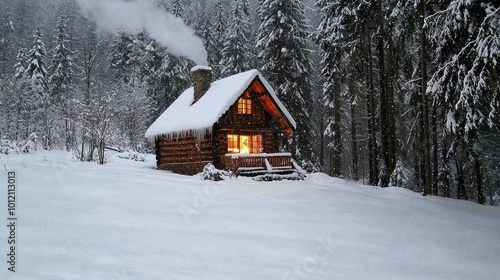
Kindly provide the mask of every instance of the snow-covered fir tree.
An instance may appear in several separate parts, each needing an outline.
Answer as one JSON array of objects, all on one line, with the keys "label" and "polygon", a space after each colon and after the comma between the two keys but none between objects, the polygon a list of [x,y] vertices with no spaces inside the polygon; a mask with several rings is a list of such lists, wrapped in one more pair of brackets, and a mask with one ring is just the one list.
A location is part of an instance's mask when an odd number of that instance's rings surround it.
[{"label": "snow-covered fir tree", "polygon": [[245,17],[249,18],[251,14],[251,9],[250,4],[248,0],[240,0],[240,5],[241,11]]},{"label": "snow-covered fir tree", "polygon": [[318,28],[316,35],[316,41],[321,49],[323,67],[322,72],[326,80],[323,86],[323,94],[322,103],[325,107],[330,117],[326,119],[324,134],[327,139],[331,139],[328,145],[331,149],[331,174],[336,177],[341,175],[342,140],[341,127],[341,84],[343,69],[343,56],[346,56],[346,46],[349,29],[348,23],[352,13],[342,1],[334,0],[320,0],[316,4],[320,9],[322,20]]},{"label": "snow-covered fir tree", "polygon": [[130,62],[132,51],[133,39],[131,35],[127,33],[120,29],[115,35],[112,42],[111,47],[111,66],[114,71],[114,76],[117,80],[121,80],[128,84],[129,80]]},{"label": "snow-covered fir tree", "polygon": [[184,10],[183,6],[181,2],[183,1],[179,0],[173,0],[171,6],[171,13],[175,16],[180,18],[184,20],[185,19]]},{"label": "snow-covered fir tree", "polygon": [[50,69],[51,74],[49,78],[49,82],[51,86],[52,94],[52,99],[55,104],[63,103],[70,97],[64,96],[70,93],[74,75],[73,57],[74,53],[70,48],[70,44],[69,37],[67,33],[67,28],[66,19],[63,15],[58,22],[57,33],[54,44],[55,46],[53,51],[52,62]]},{"label": "snow-covered fir tree", "polygon": [[217,39],[213,36],[213,32],[212,23],[209,17],[206,17],[203,23],[202,28],[201,34],[207,54],[207,59],[209,67],[210,66],[214,66],[214,68],[216,68],[215,66],[218,65],[220,56],[219,51],[216,47]]},{"label": "snow-covered fir tree", "polygon": [[310,142],[312,130],[309,112],[311,113],[312,99],[310,73],[311,67],[309,41],[308,37],[310,25],[304,13],[305,6],[302,1],[294,0],[263,0],[258,7],[260,22],[256,47],[259,51],[258,57],[262,62],[262,69],[267,78],[276,90],[279,97],[290,111],[297,122],[297,127],[294,133],[284,145],[284,149],[291,152],[294,158],[298,159],[302,165],[311,168],[315,162]]},{"label": "snow-covered fir tree", "polygon": [[219,64],[222,58],[222,50],[224,47],[224,36],[227,29],[227,11],[221,0],[215,4],[214,11],[215,16],[213,20],[213,29],[212,33],[213,39],[213,47],[215,51],[209,55],[217,63],[210,65],[213,70],[213,75],[214,79],[219,79],[221,76],[222,66]]},{"label": "snow-covered fir tree", "polygon": [[43,36],[41,30],[37,29],[33,37],[33,43],[32,47],[29,51],[28,56],[28,65],[26,71],[26,75],[31,82],[31,90],[42,97],[46,93],[48,82],[48,74],[45,66],[46,64],[46,50],[45,45],[43,41]]},{"label": "snow-covered fir tree", "polygon": [[456,166],[459,189],[458,197],[466,199],[464,178],[462,171],[467,170],[465,166],[469,160],[473,162],[475,172],[478,202],[484,204],[486,200],[483,187],[482,176],[478,173],[483,163],[481,159],[481,151],[476,147],[477,140],[481,134],[498,126],[499,120],[497,113],[500,106],[498,98],[500,91],[500,85],[497,80],[500,72],[500,64],[496,63],[500,58],[500,8],[492,1],[474,1],[457,0],[450,2],[446,9],[430,16],[427,20],[430,28],[430,37],[437,50],[436,59],[440,66],[429,81],[427,90],[442,107],[444,111],[442,123],[452,139],[451,148],[452,154],[457,162]]},{"label": "snow-covered fir tree", "polygon": [[480,127],[486,125],[491,127],[495,125],[495,119],[499,104],[497,98],[500,88],[497,80],[500,67],[496,62],[500,57],[500,39],[498,35],[500,31],[500,9],[494,5],[492,1],[472,1],[458,0],[451,2],[445,10],[429,17],[428,21],[432,27],[430,36],[437,47],[437,60],[441,63],[441,67],[433,76],[429,83],[428,91],[435,96],[436,100],[442,101],[447,107],[446,127],[448,131],[462,136],[474,138],[474,135]]},{"label": "snow-covered fir tree", "polygon": [[15,114],[15,124],[13,128],[11,139],[18,141],[21,139],[28,137],[31,132],[29,123],[30,117],[30,113],[32,110],[31,97],[28,93],[28,88],[29,82],[26,76],[26,71],[28,64],[28,52],[25,48],[20,48],[16,57],[15,72],[14,76],[15,96],[12,100],[15,105],[15,110],[17,111]]},{"label": "snow-covered fir tree", "polygon": [[28,53],[28,61],[27,68],[25,72],[26,76],[30,83],[29,86],[30,98],[32,98],[32,105],[34,109],[34,114],[33,119],[35,124],[34,132],[38,132],[38,137],[42,139],[43,147],[50,150],[53,146],[54,140],[54,122],[55,118],[53,111],[49,110],[50,106],[50,101],[48,91],[48,73],[45,66],[46,64],[46,51],[41,30],[37,29],[34,34],[32,46]]},{"label": "snow-covered fir tree", "polygon": [[243,6],[241,1],[237,1],[233,9],[229,23],[229,27],[226,32],[222,52],[222,59],[220,63],[223,67],[222,72],[222,77],[228,76],[248,70],[249,70],[250,66],[249,43],[248,36],[250,28],[247,16],[244,11]]},{"label": "snow-covered fir tree", "polygon": [[4,19],[0,23],[0,77],[6,77],[12,69],[12,58],[14,49],[14,34],[15,30],[11,12],[7,12]]},{"label": "snow-covered fir tree", "polygon": [[26,76],[26,70],[28,66],[28,51],[24,48],[20,48],[16,57],[16,60],[14,78],[17,80],[19,80]]},{"label": "snow-covered fir tree", "polygon": [[62,15],[57,26],[52,62],[50,69],[51,74],[49,78],[49,83],[51,90],[51,94],[50,99],[55,111],[61,114],[62,118],[61,124],[63,131],[66,150],[70,150],[74,144],[75,138],[74,129],[74,123],[71,122],[71,115],[73,114],[71,104],[73,86],[74,70],[73,60],[74,52],[70,48],[71,43],[67,31],[67,19]]}]

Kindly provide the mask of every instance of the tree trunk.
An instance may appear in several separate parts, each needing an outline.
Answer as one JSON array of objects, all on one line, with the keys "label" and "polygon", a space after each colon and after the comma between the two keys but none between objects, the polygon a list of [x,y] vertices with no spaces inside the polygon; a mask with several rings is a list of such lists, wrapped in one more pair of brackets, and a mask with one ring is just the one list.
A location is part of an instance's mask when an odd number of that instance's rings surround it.
[{"label": "tree trunk", "polygon": [[[386,78],[387,88],[386,86],[387,94],[387,117],[388,138],[387,136],[388,144],[388,165],[389,177],[394,170],[396,166],[396,154],[397,150],[396,145],[397,140],[396,137],[396,129],[395,106],[394,101],[395,69],[397,68],[396,61],[394,61],[394,53],[395,49],[392,35],[390,32],[386,32],[385,35],[387,42],[388,47],[387,48]],[[392,30],[392,26],[393,25],[389,24],[389,30]]]},{"label": "tree trunk", "polygon": [[382,169],[380,173],[379,179],[381,187],[385,187],[389,186],[390,172],[390,159],[389,140],[390,136],[389,131],[389,121],[388,114],[389,108],[387,90],[387,75],[385,63],[385,55],[383,35],[383,30],[382,23],[380,23],[380,32],[382,33],[378,35],[377,42],[377,49],[379,72],[380,96],[380,121],[381,143],[381,149],[383,165],[381,167]]},{"label": "tree trunk", "polygon": [[357,126],[356,105],[356,99],[355,96],[351,102],[351,138],[352,160],[353,178],[354,182],[359,180],[358,173],[358,156],[357,135]]},{"label": "tree trunk", "polygon": [[467,200],[467,195],[465,185],[465,180],[463,166],[462,162],[456,158],[455,162],[457,175],[457,199],[460,199]]},{"label": "tree trunk", "polygon": [[439,170],[438,171],[439,163],[438,135],[437,126],[437,113],[436,106],[432,105],[432,122],[431,126],[432,140],[432,166],[433,170],[432,175],[432,187],[433,195],[438,196],[439,194],[438,182]]},{"label": "tree trunk", "polygon": [[365,31],[366,36],[367,54],[367,63],[368,67],[367,71],[368,89],[366,96],[367,123],[368,135],[368,146],[369,168],[369,184],[373,185],[377,185],[379,172],[378,167],[378,153],[376,137],[376,126],[375,99],[375,95],[373,75],[373,65],[371,43],[371,37],[370,33]]},{"label": "tree trunk", "polygon": [[484,194],[483,179],[482,173],[481,170],[481,164],[479,159],[479,155],[477,153],[473,152],[474,166],[475,177],[477,192],[477,199],[479,204],[486,204],[486,198]]},{"label": "tree trunk", "polygon": [[324,146],[325,141],[324,132],[325,111],[326,110],[322,109],[320,111],[320,142],[319,160],[321,168],[324,170],[325,163],[324,158],[325,147]]},{"label": "tree trunk", "polygon": [[[333,95],[333,99],[334,107],[333,105],[334,126],[333,130],[334,130],[333,140],[332,157],[332,175],[335,177],[341,177],[341,146],[342,148],[341,139],[342,141],[341,134],[341,121],[340,98],[340,82],[336,82],[332,93]],[[334,80],[338,80],[338,76]]]},{"label": "tree trunk", "polygon": [[438,186],[443,190],[444,194],[447,198],[451,198],[451,192],[449,176],[450,176],[449,161],[449,156],[448,156],[446,140],[445,136],[443,134],[442,140],[440,146],[440,162],[439,160],[440,167],[438,179],[439,181]]},{"label": "tree trunk", "polygon": [[432,188],[432,177],[431,179],[432,170],[430,156],[430,130],[429,123],[428,100],[426,92],[427,86],[427,51],[426,36],[424,30],[425,6],[425,1],[420,1],[418,5],[419,23],[419,28],[420,50],[419,54],[420,66],[420,77],[419,110],[419,126],[420,144],[419,142],[420,150],[421,166],[420,179],[423,189],[423,195],[429,195],[433,193]]}]

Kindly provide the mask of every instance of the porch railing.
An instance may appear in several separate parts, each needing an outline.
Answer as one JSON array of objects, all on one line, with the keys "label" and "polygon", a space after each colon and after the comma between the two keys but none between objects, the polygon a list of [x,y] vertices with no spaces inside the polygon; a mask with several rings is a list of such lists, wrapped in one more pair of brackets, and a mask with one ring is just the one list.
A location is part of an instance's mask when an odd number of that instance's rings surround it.
[{"label": "porch railing", "polygon": [[270,154],[264,153],[260,154],[227,154],[223,156],[221,162],[223,165],[223,169],[230,170],[235,173],[240,172],[250,172],[269,171],[270,168],[275,170],[284,169],[288,169],[292,168],[291,157],[291,153],[272,153]]}]

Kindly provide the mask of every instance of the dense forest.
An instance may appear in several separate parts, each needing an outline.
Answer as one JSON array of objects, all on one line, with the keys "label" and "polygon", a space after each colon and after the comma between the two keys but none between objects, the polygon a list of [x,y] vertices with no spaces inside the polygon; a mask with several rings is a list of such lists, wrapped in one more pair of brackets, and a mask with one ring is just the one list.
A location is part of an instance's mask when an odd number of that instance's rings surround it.
[{"label": "dense forest", "polygon": [[71,150],[79,160],[105,162],[104,147],[151,152],[151,147],[144,138],[145,129],[191,84],[190,69],[197,64],[206,63],[214,69],[214,80],[254,68],[262,72],[297,122],[297,130],[283,145],[306,169],[382,187],[397,185],[423,194],[470,200],[483,204],[498,204],[500,200],[500,135],[498,110],[500,106],[500,3],[492,0],[428,0],[408,1],[396,0],[354,1],[332,0],[205,0],[100,1],[68,0],[0,0],[0,153],[27,152],[34,148]]}]

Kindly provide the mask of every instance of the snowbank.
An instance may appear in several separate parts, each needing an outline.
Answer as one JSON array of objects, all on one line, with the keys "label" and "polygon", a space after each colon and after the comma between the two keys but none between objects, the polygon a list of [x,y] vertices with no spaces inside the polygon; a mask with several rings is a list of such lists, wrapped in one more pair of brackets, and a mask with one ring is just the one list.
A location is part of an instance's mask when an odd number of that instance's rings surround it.
[{"label": "snowbank", "polygon": [[[249,280],[304,279],[416,279],[498,279],[498,261],[500,254],[500,208],[443,198],[427,197],[399,188],[382,189],[354,184],[319,173],[310,174],[305,181],[256,182],[249,178],[239,178],[221,182],[202,181],[199,177],[179,175],[154,169],[154,155],[148,155],[143,163],[115,157],[106,165],[75,162],[68,153],[40,151],[33,155],[4,156],[0,166],[16,171],[18,180],[18,269],[13,279],[180,279],[245,279]],[[12,275],[6,268],[7,243],[2,241],[3,267],[0,271],[0,279],[11,279]],[[7,209],[7,192],[5,188],[0,193],[0,209]],[[0,182],[7,182],[6,173],[0,171]],[[1,227],[0,234],[5,237],[7,228]]]}]

